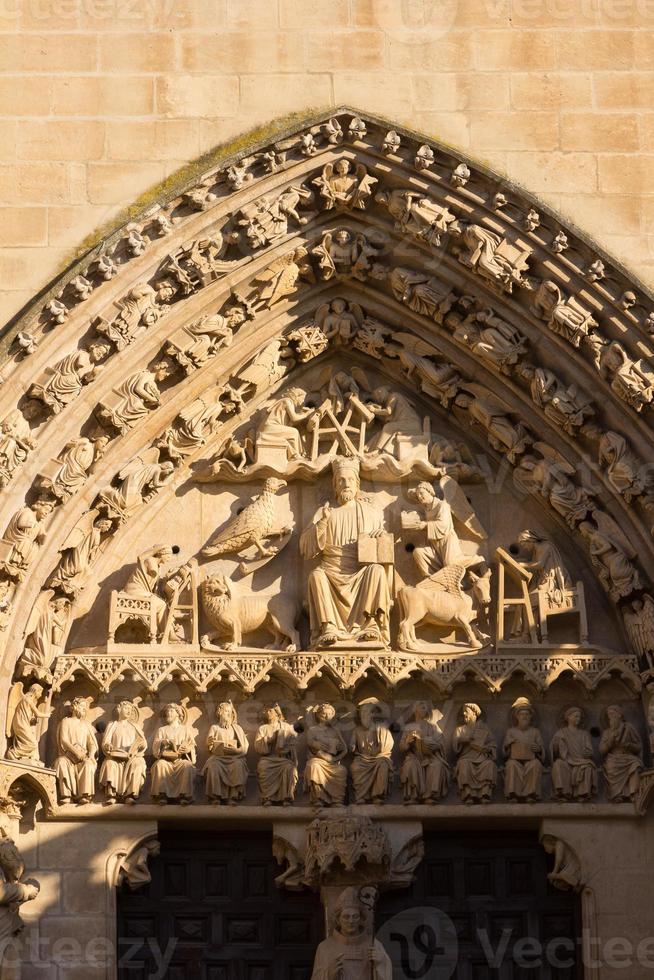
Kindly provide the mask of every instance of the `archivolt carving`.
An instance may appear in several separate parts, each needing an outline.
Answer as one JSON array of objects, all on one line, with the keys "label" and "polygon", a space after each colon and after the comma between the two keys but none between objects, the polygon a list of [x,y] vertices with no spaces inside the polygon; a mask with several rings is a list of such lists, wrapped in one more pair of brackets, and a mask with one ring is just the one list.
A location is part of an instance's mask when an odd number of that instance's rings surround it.
[{"label": "archivolt carving", "polygon": [[[644,465],[653,443],[648,414],[652,400],[651,299],[603,256],[604,277],[595,251],[546,212],[468,162],[371,121],[339,114],[211,172],[111,238],[57,283],[43,304],[23,316],[2,377],[13,380],[1,390],[0,478],[25,505],[5,512],[2,551],[3,601],[18,617],[6,653],[16,661],[32,604],[46,585],[57,596],[74,596],[118,529],[161,489],[179,481],[200,453],[218,452],[210,474],[244,482],[256,473],[265,478],[281,465],[285,476],[322,473],[321,451],[330,437],[342,450],[360,452],[363,426],[384,419],[363,455],[387,454],[380,464],[361,463],[378,481],[407,475],[434,480],[439,472],[473,475],[474,466],[421,430],[396,393],[369,391],[354,378],[330,377],[329,411],[279,389],[295,370],[344,347],[406,382],[485,435],[491,447],[515,465],[516,484],[546,501],[586,541],[590,559],[610,597],[633,610],[648,582],[652,543],[642,505],[651,506],[651,481]],[[235,434],[237,412],[258,407],[268,394],[276,396],[265,421],[252,435]],[[579,462],[595,459],[600,487],[580,483]],[[549,331],[551,355],[535,355],[542,330]],[[225,668],[252,683],[241,663]],[[92,404],[105,435],[87,419]],[[549,668],[539,665],[532,674],[539,684]],[[103,342],[85,340],[90,323]],[[265,677],[271,657],[260,657],[260,674]],[[15,404],[15,391],[29,391],[29,397]],[[478,662],[480,674],[492,678],[494,671]],[[62,347],[73,352],[62,359],[51,354]],[[88,671],[99,676],[90,653]]]}]

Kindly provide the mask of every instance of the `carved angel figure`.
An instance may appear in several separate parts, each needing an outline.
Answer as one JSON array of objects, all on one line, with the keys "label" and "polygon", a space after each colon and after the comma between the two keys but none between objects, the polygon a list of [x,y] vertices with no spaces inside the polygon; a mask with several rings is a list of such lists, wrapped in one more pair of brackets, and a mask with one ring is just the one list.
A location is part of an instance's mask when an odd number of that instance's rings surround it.
[{"label": "carved angel figure", "polygon": [[246,314],[242,306],[232,306],[224,314],[205,315],[176,331],[170,339],[166,347],[166,354],[174,358],[187,375],[202,367],[212,359],[219,350],[232,344],[234,332],[246,320]]},{"label": "carved angel figure", "polygon": [[634,559],[636,552],[613,519],[606,514],[596,509],[592,514],[595,524],[584,520],[579,526],[579,531],[588,543],[592,563],[604,587],[614,601],[626,596],[641,587],[640,574],[630,559]]},{"label": "carved angel figure", "polygon": [[393,967],[391,961],[381,942],[374,937],[372,918],[368,908],[362,901],[360,888],[348,887],[340,895],[334,907],[328,938],[319,943],[316,953],[311,980],[388,980],[393,980]]},{"label": "carved angel figure", "polygon": [[583,340],[589,337],[593,328],[597,327],[597,322],[588,311],[583,308],[574,297],[565,298],[559,286],[550,280],[544,280],[538,288],[534,296],[533,307],[536,314],[543,320],[547,321],[548,328],[578,349],[581,345]]},{"label": "carved angel figure", "polygon": [[541,799],[541,787],[543,771],[544,747],[540,731],[533,726],[533,708],[527,698],[517,698],[512,707],[512,715],[513,725],[507,730],[503,745],[504,754],[506,759],[504,773],[504,793],[507,800],[518,802],[535,802]]},{"label": "carved angel figure", "polygon": [[356,234],[345,228],[324,232],[320,245],[312,249],[312,254],[317,257],[321,276],[326,282],[337,276],[351,277],[364,282],[370,275],[379,275],[375,270],[375,260],[382,250],[370,242],[367,236],[362,233]]},{"label": "carved angel figure", "polygon": [[383,452],[397,455],[399,441],[403,438],[413,437],[420,440],[423,436],[423,421],[412,406],[407,397],[383,385],[371,391],[372,402],[367,405],[377,418],[383,421],[382,429],[372,439],[367,448],[368,453]]},{"label": "carved angel figure", "polygon": [[63,500],[73,495],[82,489],[94,464],[100,459],[109,440],[108,435],[92,439],[81,437],[73,440],[66,445],[60,457],[54,461],[50,472],[41,475],[40,480],[41,488],[51,493],[59,499]]},{"label": "carved angel figure", "polygon": [[606,431],[600,438],[598,449],[598,460],[601,466],[606,467],[606,475],[612,487],[629,503],[636,497],[652,490],[652,478],[646,465],[637,459],[630,450],[626,438],[613,431]]},{"label": "carved angel figure", "polygon": [[640,786],[640,774],[643,768],[642,751],[642,739],[633,725],[625,720],[623,710],[618,705],[611,705],[606,710],[606,725],[603,730],[599,746],[600,752],[604,759],[604,772],[607,784],[607,794],[610,802],[623,802],[633,800]]},{"label": "carved angel figure", "polygon": [[315,722],[308,727],[306,736],[308,756],[304,774],[304,783],[313,806],[344,806],[347,783],[347,769],[342,765],[342,761],[347,754],[347,747],[335,723],[335,708],[330,704],[325,703],[317,706],[314,712]]},{"label": "carved angel figure", "polygon": [[60,803],[64,805],[73,801],[80,804],[91,803],[95,790],[95,775],[97,767],[98,744],[94,727],[87,719],[91,698],[75,697],[70,706],[70,715],[62,719],[57,730],[57,748],[59,754],[54,766],[57,776],[57,783]]},{"label": "carved angel figure", "polygon": [[523,456],[514,472],[514,481],[517,487],[526,492],[537,493],[549,500],[551,505],[566,521],[569,526],[574,528],[593,508],[590,492],[577,486],[569,478],[576,470],[558,453],[545,443],[534,443],[534,448],[540,453],[542,458],[529,454]]},{"label": "carved angel figure", "polygon": [[100,786],[104,789],[106,805],[111,805],[119,801],[132,805],[136,802],[145,782],[146,772],[145,753],[147,749],[147,742],[141,726],[138,705],[130,700],[123,700],[116,706],[116,718],[107,726],[102,739],[102,749],[104,757],[99,777]]},{"label": "carved angel figure", "polygon": [[593,748],[590,734],[582,725],[582,709],[573,705],[565,711],[564,717],[566,726],[558,729],[551,742],[552,768],[552,782],[556,799],[588,801],[597,793],[597,769],[593,759]]},{"label": "carved angel figure", "polygon": [[134,286],[121,302],[119,312],[111,322],[101,321],[96,326],[97,332],[105,336],[116,346],[117,350],[121,350],[128,346],[136,338],[137,330],[141,327],[146,328],[155,324],[161,315],[161,311],[157,304],[157,295],[153,287],[146,283],[141,283]]},{"label": "carved angel figure", "polygon": [[109,395],[105,397],[105,402],[97,405],[96,414],[102,423],[115,427],[122,435],[146,418],[151,411],[160,405],[160,393],[157,383],[166,379],[170,373],[170,365],[166,362],[160,362],[151,369],[142,370],[130,376]]},{"label": "carved angel figure", "polygon": [[274,243],[289,233],[289,219],[293,219],[300,226],[306,225],[316,212],[303,215],[298,214],[298,208],[309,204],[313,198],[313,192],[303,185],[303,184],[289,186],[277,198],[267,196],[243,208],[238,223],[244,228],[249,246],[254,249]]},{"label": "carved angel figure", "polygon": [[62,653],[67,635],[72,609],[70,600],[66,597],[56,596],[53,589],[48,589],[40,593],[33,607],[26,626],[26,637],[24,649],[16,667],[21,677],[32,676],[52,684],[51,667],[56,657]]},{"label": "carved angel figure", "polygon": [[40,760],[38,744],[38,720],[48,720],[51,714],[51,709],[39,710],[44,690],[43,686],[37,683],[32,683],[26,691],[20,681],[11,688],[7,713],[6,735],[10,742],[6,754],[6,759],[25,762],[42,766],[45,764]]},{"label": "carved angel figure", "polygon": [[654,369],[646,364],[642,359],[634,360],[629,356],[622,345],[616,341],[606,345],[601,351],[599,359],[599,369],[602,376],[608,378],[612,391],[623,401],[639,412],[654,399]]},{"label": "carved angel figure", "polygon": [[391,758],[394,745],[393,738],[383,718],[381,705],[376,698],[369,698],[359,703],[357,707],[358,722],[352,734],[350,747],[353,757],[350,769],[356,804],[368,803],[382,804],[389,795],[393,770]]},{"label": "carved angel figure", "polygon": [[216,709],[216,724],[211,727],[207,739],[207,745],[210,755],[203,769],[206,781],[206,794],[211,803],[235,805],[245,797],[248,774],[246,758],[249,747],[249,742],[242,727],[237,722],[237,713],[231,701],[219,703]]},{"label": "carved angel figure", "polygon": [[461,227],[455,215],[445,208],[437,204],[435,200],[419,192],[406,189],[382,190],[376,194],[375,200],[387,208],[394,219],[396,229],[403,234],[407,234],[424,241],[429,245],[438,247],[441,243],[442,234],[459,231]]},{"label": "carved angel figure", "polygon": [[151,772],[151,794],[153,801],[163,805],[170,801],[178,800],[181,805],[188,805],[193,803],[196,753],[195,738],[191,730],[187,725],[187,711],[184,704],[169,703],[161,711],[162,726],[156,732],[153,743],[152,752],[155,760]]},{"label": "carved angel figure", "polygon": [[417,270],[401,267],[397,267],[391,271],[389,281],[395,298],[416,313],[429,317],[437,323],[442,323],[445,315],[451,308],[455,299],[455,294],[448,285]]},{"label": "carved angel figure", "polygon": [[263,541],[272,534],[276,514],[275,495],[286,486],[286,481],[272,477],[266,480],[260,494],[238,514],[227,523],[209,542],[202,550],[202,556],[214,558],[224,554],[237,553],[254,544],[262,558],[275,554],[275,550],[264,546]]},{"label": "carved angel figure", "polygon": [[571,434],[585,425],[586,421],[596,413],[590,400],[580,395],[575,385],[564,387],[554,372],[544,368],[534,368],[530,366],[522,372],[523,376],[530,379],[530,393],[535,404],[543,410],[545,415],[559,427]]},{"label": "carved angel figure", "polygon": [[72,596],[76,595],[83,586],[86,573],[115,529],[114,522],[108,518],[101,516],[98,508],[94,508],[82,516],[61,547],[61,558],[58,566],[50,580],[50,585]]},{"label": "carved angel figure", "polygon": [[286,338],[281,338],[270,342],[243,368],[238,372],[237,377],[241,384],[239,389],[233,393],[239,397],[251,387],[255,390],[263,386],[271,386],[281,379],[293,365],[293,353],[289,346]]},{"label": "carved angel figure", "polygon": [[315,322],[321,329],[327,340],[337,346],[346,346],[352,341],[363,321],[364,317],[363,311],[359,304],[340,298],[336,298],[322,305],[317,310],[315,316]]},{"label": "carved angel figure", "polygon": [[524,274],[528,268],[528,260],[532,253],[531,248],[517,246],[480,225],[468,224],[460,234],[460,242],[466,251],[459,253],[459,260],[465,265],[471,268],[484,278],[497,285],[510,294],[515,284],[530,290],[531,286]]},{"label": "carved angel figure", "polygon": [[436,724],[431,721],[433,710],[431,703],[424,701],[417,701],[413,710],[413,721],[408,722],[404,727],[399,746],[404,756],[400,772],[400,779],[403,789],[405,803],[434,803],[446,795],[449,787],[450,769],[446,759],[444,739]]},{"label": "carved angel figure", "polygon": [[82,348],[67,355],[52,367],[46,367],[42,379],[31,386],[28,393],[31,397],[41,401],[53,414],[57,414],[77,397],[85,384],[89,384],[97,377],[99,369],[97,365],[110,353],[110,345],[103,343],[90,344],[89,350]]},{"label": "carved angel figure", "polygon": [[422,391],[437,398],[446,409],[458,393],[461,381],[461,377],[454,366],[441,360],[436,361],[431,358],[440,358],[439,352],[429,344],[412,334],[401,332],[393,334],[394,345],[387,345],[386,352],[390,357],[397,357],[402,365],[407,378],[418,380]]},{"label": "carved angel figure", "polygon": [[37,446],[31,435],[31,429],[28,421],[19,409],[13,409],[0,424],[0,487],[7,486],[15,470],[24,463],[30,452]]},{"label": "carved angel figure", "polygon": [[462,711],[463,724],[456,728],[453,741],[454,749],[458,757],[455,772],[461,799],[465,804],[490,803],[497,779],[496,752],[496,743],[487,725],[480,720],[481,708],[476,704],[470,703],[464,705]]},{"label": "carved angel figure", "polygon": [[272,262],[270,266],[255,276],[253,282],[257,284],[257,290],[255,296],[249,303],[249,311],[253,314],[264,308],[269,309],[283,299],[294,294],[298,288],[302,277],[313,278],[313,271],[309,262],[307,249],[303,247],[297,247],[292,251]]},{"label": "carved angel figure", "polygon": [[285,806],[292,805],[298,781],[297,736],[294,727],[285,721],[283,712],[279,705],[275,704],[263,712],[264,721],[257,731],[254,745],[255,750],[260,757],[257,766],[257,774],[262,804],[267,807],[273,803],[281,803]]},{"label": "carved angel figure", "polygon": [[654,671],[654,599],[648,593],[641,598],[635,599],[622,609],[625,626],[632,648],[639,658],[644,669]]},{"label": "carved angel figure", "polygon": [[[232,413],[241,403],[240,399],[229,385],[221,385],[212,392],[198,397],[182,409],[173,423],[157,441],[157,447],[166,450],[173,461],[177,464],[204,444],[209,436],[219,429],[219,419]],[[225,452],[224,446],[218,452]]]},{"label": "carved angel figure", "polygon": [[320,177],[314,179],[313,184],[319,188],[322,197],[325,210],[338,209],[365,209],[367,202],[378,179],[369,175],[366,167],[362,164],[357,164],[355,169],[351,162],[344,157],[333,163],[326,164]]},{"label": "carved angel figure", "polygon": [[157,491],[171,482],[174,478],[175,464],[170,461],[159,462],[160,449],[155,447],[150,447],[130,461],[118,474],[118,487],[106,487],[98,496],[98,509],[106,513],[109,518],[121,522],[128,520],[139,508],[144,503],[151,499]]},{"label": "carved angel figure", "polygon": [[0,543],[0,569],[12,578],[22,582],[25,574],[38,553],[39,548],[45,537],[44,523],[53,511],[55,503],[52,499],[39,498],[30,506],[23,507],[14,514],[6,528]]},{"label": "carved angel figure", "polygon": [[527,339],[508,323],[494,313],[491,308],[486,308],[470,315],[463,321],[456,325],[453,335],[456,340],[467,346],[476,354],[488,363],[499,369],[507,375],[524,353],[527,345]]},{"label": "carved angel figure", "polygon": [[515,463],[531,442],[528,431],[521,422],[513,422],[506,405],[485,388],[480,385],[467,383],[465,387],[465,392],[458,396],[456,404],[467,409],[472,420],[481,426],[486,431],[489,444],[499,452],[503,453],[511,463]]}]

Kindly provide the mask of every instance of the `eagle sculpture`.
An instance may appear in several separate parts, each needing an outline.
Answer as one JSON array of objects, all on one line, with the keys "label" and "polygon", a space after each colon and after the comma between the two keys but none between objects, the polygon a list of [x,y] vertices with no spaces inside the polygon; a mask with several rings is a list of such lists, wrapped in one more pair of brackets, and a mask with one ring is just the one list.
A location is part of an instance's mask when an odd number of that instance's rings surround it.
[{"label": "eagle sculpture", "polygon": [[251,546],[255,546],[262,557],[268,558],[275,553],[275,549],[267,548],[263,545],[262,541],[272,533],[275,516],[275,494],[287,485],[284,480],[272,477],[265,481],[261,493],[257,496],[238,514],[224,526],[202,551],[202,556],[211,558],[230,553],[237,553]]}]

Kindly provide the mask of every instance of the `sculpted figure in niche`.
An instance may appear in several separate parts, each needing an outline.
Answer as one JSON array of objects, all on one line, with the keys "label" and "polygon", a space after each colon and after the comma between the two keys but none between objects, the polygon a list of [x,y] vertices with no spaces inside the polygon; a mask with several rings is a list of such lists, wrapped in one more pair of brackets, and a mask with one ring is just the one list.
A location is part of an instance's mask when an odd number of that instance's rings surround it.
[{"label": "sculpted figure in niche", "polygon": [[[194,400],[180,412],[175,421],[156,442],[159,449],[165,449],[172,460],[178,464],[206,442],[207,438],[219,429],[219,420],[235,411],[242,403],[240,397],[234,398],[236,394],[229,385],[221,385],[212,394],[200,396]],[[221,446],[221,454],[226,451]],[[222,401],[224,395],[226,400]]]},{"label": "sculpted figure in niche", "polygon": [[541,283],[534,296],[533,306],[536,313],[540,318],[546,321],[548,328],[578,349],[581,345],[583,340],[589,337],[591,330],[598,325],[591,314],[580,306],[574,298],[568,299],[564,298],[561,290],[554,282],[546,280]]},{"label": "sculpted figure in niche", "polygon": [[384,513],[360,491],[358,460],[340,457],[333,461],[333,485],[336,502],[334,508],[328,502],[317,512],[311,525],[303,531],[300,541],[301,554],[306,559],[319,558],[319,565],[308,574],[308,589],[311,633],[311,642],[319,647],[330,646],[344,638],[388,644],[390,638],[388,621],[391,599],[386,569],[380,562],[360,559],[359,545],[364,537],[373,541],[384,534]]},{"label": "sculpted figure in niche", "polygon": [[274,803],[281,803],[287,807],[293,802],[298,781],[297,736],[294,727],[286,721],[280,705],[276,704],[264,710],[263,724],[258,729],[254,744],[255,750],[260,757],[257,767],[257,774],[262,805],[269,806]]},{"label": "sculpted figure in niche", "polygon": [[419,192],[408,190],[395,189],[390,191],[385,190],[377,193],[375,199],[379,203],[387,207],[391,215],[395,220],[395,226],[398,231],[424,241],[431,246],[440,246],[443,233],[459,231],[460,225],[454,214],[439,205],[431,198]]},{"label": "sculpted figure in niche", "polygon": [[245,322],[246,316],[244,309],[238,305],[230,308],[223,314],[206,315],[179,330],[174,334],[166,348],[166,354],[174,358],[187,375],[202,367],[211,360],[220,349],[231,345],[235,330]]},{"label": "sculpted figure in niche", "polygon": [[429,317],[437,323],[442,323],[445,315],[450,309],[455,299],[455,295],[450,289],[448,285],[419,271],[407,268],[397,267],[390,272],[389,282],[395,298],[416,313]]},{"label": "sculpted figure in niche", "polygon": [[591,799],[597,792],[597,769],[593,759],[593,748],[590,734],[582,725],[583,712],[579,707],[573,706],[565,711],[564,717],[566,724],[556,732],[552,740],[550,749],[553,761],[552,770],[552,783],[556,798],[561,800],[585,802]]},{"label": "sculpted figure in niche", "polygon": [[335,725],[335,710],[332,705],[326,703],[317,706],[314,713],[315,723],[308,727],[306,736],[308,756],[304,774],[304,784],[309,794],[311,804],[315,806],[344,806],[347,785],[347,770],[341,762],[347,754],[348,749],[339,731]]},{"label": "sculpted figure in niche", "polygon": [[336,298],[319,307],[315,315],[315,322],[322,331],[327,341],[337,346],[347,346],[352,340],[363,321],[364,317],[363,310],[359,305],[340,298]]},{"label": "sculpted figure in niche", "polygon": [[265,197],[243,208],[241,212],[243,216],[238,223],[245,229],[248,245],[252,248],[258,248],[273,243],[287,235],[289,230],[289,219],[291,218],[301,226],[306,225],[316,212],[311,212],[306,215],[300,215],[297,210],[298,206],[310,203],[314,196],[312,191],[301,184],[290,186],[276,198],[271,196]]},{"label": "sculpted figure in niche", "polygon": [[[19,911],[21,905],[36,898],[40,890],[40,883],[34,879],[25,878],[25,867],[23,859],[11,838],[4,836],[0,843],[0,869],[2,876],[0,883],[0,947],[5,955],[8,942],[23,929],[25,924],[20,916]],[[14,970],[8,965],[6,975],[8,980]]]},{"label": "sculpted figure in niche", "polygon": [[647,594],[633,600],[622,610],[626,629],[632,648],[638,656],[643,671],[654,671],[654,600],[651,595]]},{"label": "sculpted figure in niche", "polygon": [[[476,354],[493,366],[499,368],[503,373],[508,374],[524,353],[527,345],[527,339],[502,318],[496,315],[490,307],[469,315],[464,321],[456,323],[453,335],[456,340],[467,346]],[[457,321],[459,317],[452,317],[452,322]],[[446,320],[449,326],[450,316]]]},{"label": "sculpted figure in niche", "polygon": [[250,394],[262,387],[269,387],[283,378],[294,362],[293,353],[289,347],[286,337],[269,342],[262,350],[258,352],[249,364],[238,372],[237,378],[241,383],[240,387],[234,394],[240,399],[245,392]]},{"label": "sculpted figure in niche", "polygon": [[[183,565],[165,575],[160,570],[171,561],[175,553],[180,549],[176,546],[158,545],[138,556],[136,567],[129,577],[119,596],[147,600],[154,613],[156,629],[156,636],[151,638],[151,642],[163,635],[171,613],[170,604],[181,576],[185,573],[187,566]],[[187,614],[173,609],[170,640],[184,641],[185,635],[182,619],[186,618]],[[159,596],[156,591],[163,584],[164,597]]]},{"label": "sculpted figure in niche", "polygon": [[40,759],[38,744],[38,720],[48,720],[51,714],[51,709],[39,710],[44,691],[43,686],[37,683],[32,684],[25,692],[22,685],[18,683],[11,690],[7,714],[7,736],[9,740],[9,746],[6,753],[6,759],[44,766]]},{"label": "sculpted figure in niche", "polygon": [[432,704],[425,701],[417,701],[413,710],[413,721],[407,723],[404,727],[399,746],[404,756],[400,772],[405,804],[422,802],[432,804],[448,794],[450,771],[446,758],[444,739],[438,728],[431,720],[433,712]]},{"label": "sculpted figure in niche", "polygon": [[641,587],[640,575],[630,559],[635,556],[635,551],[612,519],[598,510],[593,510],[593,516],[598,526],[588,521],[583,521],[579,526],[579,530],[588,545],[593,566],[606,590],[614,601],[628,595]]},{"label": "sculpted figure in niche", "polygon": [[376,698],[369,698],[358,705],[357,710],[358,722],[353,731],[350,748],[353,758],[350,769],[356,804],[368,803],[383,804],[390,791],[393,768],[391,757],[394,745],[392,736],[383,718],[382,707]]},{"label": "sculpted figure in niche", "polygon": [[608,799],[613,802],[624,802],[633,800],[640,786],[640,774],[643,768],[642,751],[642,739],[632,724],[626,721],[622,709],[615,704],[606,709],[606,726],[603,730],[599,745],[600,753],[604,759],[604,774],[606,779]]},{"label": "sculpted figure in niche", "polygon": [[206,782],[206,793],[210,802],[215,805],[224,804],[235,805],[245,797],[248,774],[246,759],[249,743],[244,731],[237,723],[237,714],[232,702],[221,702],[216,709],[216,723],[211,727],[207,739],[207,747],[210,754],[203,770]]},{"label": "sculpted figure in niche", "polygon": [[532,573],[530,588],[545,591],[554,598],[557,605],[561,604],[564,591],[570,588],[572,584],[570,577],[564,565],[562,557],[558,548],[551,540],[530,529],[524,529],[518,536],[518,544],[529,557],[528,561],[520,561],[521,566],[527,571]]},{"label": "sculpted figure in niche", "polygon": [[599,440],[598,453],[598,463],[605,468],[606,475],[611,486],[629,503],[636,497],[644,493],[650,494],[652,490],[652,478],[647,466],[640,461],[630,450],[626,438],[613,431],[604,432]]},{"label": "sculpted figure in niche", "polygon": [[393,338],[397,345],[389,344],[385,346],[385,353],[390,357],[397,357],[403,368],[406,377],[418,383],[422,391],[438,399],[443,406],[447,407],[456,396],[462,379],[452,364],[432,359],[438,356],[438,351],[434,347],[411,334],[405,333],[396,333]]},{"label": "sculpted figure in niche", "polygon": [[530,391],[534,403],[543,410],[545,415],[558,426],[568,433],[574,434],[577,429],[581,429],[596,412],[589,400],[580,396],[575,386],[571,385],[565,388],[553,372],[544,368],[534,368],[530,364],[521,371],[522,376],[530,382]]},{"label": "sculpted figure in niche", "polygon": [[538,494],[548,500],[555,511],[563,516],[569,527],[574,528],[591,511],[593,506],[590,494],[583,488],[575,485],[568,477],[575,472],[574,468],[557,452],[545,444],[537,443],[534,447],[543,455],[540,459],[531,453],[523,456],[514,472],[514,481],[517,487],[525,492]]},{"label": "sculpted figure in niche", "polygon": [[130,344],[135,338],[137,331],[140,327],[146,328],[156,323],[162,312],[157,306],[157,295],[153,287],[146,283],[141,283],[134,286],[121,301],[121,309],[112,322],[102,321],[96,325],[97,332],[107,337],[116,347],[120,351]]},{"label": "sculpted figure in niche", "polygon": [[175,465],[170,461],[159,462],[160,449],[152,446],[130,461],[118,474],[118,487],[106,487],[99,495],[98,502],[99,508],[106,512],[109,518],[118,520],[122,523],[129,519],[142,505],[153,497],[159,489],[171,483],[174,478]]},{"label": "sculpted figure in niche", "polygon": [[318,260],[320,275],[323,280],[328,281],[337,276],[348,276],[364,282],[368,277],[379,278],[385,277],[385,269],[375,262],[382,249],[371,241],[369,237],[361,233],[355,234],[344,227],[324,233],[320,245],[311,250]]},{"label": "sculpted figure in niche", "polygon": [[599,368],[601,375],[609,380],[612,391],[623,401],[639,412],[648,404],[652,402],[654,395],[654,371],[648,367],[643,360],[633,360],[627,353],[622,345],[617,342],[612,342],[603,348],[599,358]]},{"label": "sculpted figure in niche", "polygon": [[437,496],[433,486],[427,482],[422,482],[414,489],[408,491],[407,496],[418,503],[423,508],[424,519],[417,518],[416,514],[406,513],[402,515],[402,529],[425,531],[428,543],[414,548],[412,555],[419,572],[423,578],[427,578],[443,568],[455,564],[466,566],[475,561],[482,561],[481,556],[466,557],[463,553],[460,541],[454,527],[452,509],[448,501]]},{"label": "sculpted figure in niche", "polygon": [[476,704],[470,703],[464,705],[462,710],[463,724],[456,728],[453,741],[454,750],[458,757],[455,771],[460,797],[465,804],[490,803],[497,780],[496,751],[496,743],[487,725],[480,720],[481,708]]},{"label": "sculpted figure in niche", "polygon": [[0,544],[0,555],[3,559],[0,565],[0,569],[12,578],[22,582],[25,574],[35,558],[46,534],[43,524],[53,511],[56,502],[44,497],[38,499],[30,506],[25,506],[16,512],[7,526]]},{"label": "sculpted figure in niche", "polygon": [[178,800],[181,805],[190,805],[193,801],[196,754],[195,738],[191,730],[187,725],[187,712],[184,704],[170,703],[161,710],[161,718],[164,724],[158,729],[155,735],[152,748],[154,759],[151,772],[151,794],[153,802],[163,805],[170,801]]},{"label": "sculpted figure in niche", "polygon": [[104,756],[99,778],[100,786],[104,789],[106,805],[112,805],[119,801],[129,804],[135,804],[146,780],[146,765],[144,756],[147,749],[147,742],[140,724],[138,705],[130,700],[123,700],[116,707],[116,719],[109,723],[102,738],[102,749]]},{"label": "sculpted figure in niche", "polygon": [[466,391],[457,397],[456,404],[468,411],[473,424],[477,423],[485,430],[489,444],[495,449],[505,455],[510,462],[515,464],[520,456],[531,442],[528,431],[521,422],[514,423],[511,419],[506,406],[486,389],[477,384],[465,384]]},{"label": "sculpted figure in niche", "polygon": [[367,406],[372,410],[375,416],[383,421],[381,431],[373,437],[367,448],[368,453],[385,452],[394,455],[398,454],[400,441],[406,438],[422,439],[424,435],[422,418],[418,415],[407,398],[387,387],[381,386],[372,391],[372,397],[373,403]]},{"label": "sculpted figure in niche", "polygon": [[32,437],[29,423],[19,409],[13,409],[0,424],[0,487],[7,486],[15,470],[24,463],[28,456],[30,451],[36,448],[36,443]]},{"label": "sculpted figure in niche", "polygon": [[367,168],[362,164],[357,164],[354,174],[352,162],[342,157],[334,163],[327,163],[323,169],[321,176],[312,181],[319,189],[322,197],[325,210],[338,209],[365,209],[367,202],[378,179],[368,175]]},{"label": "sculpted figure in niche", "polygon": [[533,708],[527,698],[518,698],[512,707],[513,724],[508,730],[504,739],[503,750],[506,759],[504,773],[504,795],[511,802],[535,802],[541,799],[544,752],[544,747],[540,731],[533,726]]},{"label": "sculpted figure in niche", "polygon": [[41,476],[40,481],[42,489],[50,492],[59,499],[63,500],[80,491],[85,485],[91,468],[102,456],[106,447],[110,440],[108,436],[102,436],[93,440],[83,437],[73,440],[67,444],[57,461],[58,465],[54,472],[46,476]]},{"label": "sculpted figure in niche", "polygon": [[311,980],[392,980],[393,968],[389,957],[380,941],[374,938],[370,912],[361,899],[361,890],[355,887],[348,887],[340,895],[334,907],[329,937],[321,942],[317,948]]},{"label": "sculpted figure in niche", "polygon": [[533,249],[516,246],[480,225],[468,224],[460,234],[460,243],[467,251],[462,252],[459,257],[461,262],[475,271],[484,278],[498,285],[507,292],[511,293],[515,284],[529,289],[533,288],[523,274],[528,270],[528,259]]},{"label": "sculpted figure in niche", "polygon": [[101,516],[97,507],[84,514],[66,540],[61,549],[61,558],[58,566],[50,580],[50,585],[72,596],[76,595],[83,586],[86,574],[108,540],[115,530],[114,522],[108,518]]},{"label": "sculpted figure in niche", "polygon": [[298,387],[292,387],[283,392],[281,396],[273,402],[267,413],[266,418],[257,431],[256,440],[257,444],[263,444],[267,447],[281,448],[286,450],[288,459],[293,460],[305,458],[306,454],[303,447],[301,434],[296,427],[299,423],[308,419],[315,414],[315,409],[310,407],[303,407],[306,397],[306,392]]},{"label": "sculpted figure in niche", "polygon": [[63,651],[72,610],[69,598],[55,595],[51,588],[40,593],[34,605],[26,626],[26,637],[24,650],[17,664],[19,674],[25,677],[32,676],[52,684],[51,667],[54,661]]},{"label": "sculpted figure in niche", "polygon": [[315,277],[311,264],[308,260],[308,251],[304,246],[299,246],[292,251],[272,262],[267,269],[254,276],[257,291],[255,297],[249,303],[249,311],[252,316],[262,308],[269,309],[283,299],[294,294],[299,287],[300,280],[304,278],[315,281]]},{"label": "sculpted figure in niche", "polygon": [[113,396],[107,396],[107,404],[100,404],[96,410],[97,415],[101,422],[111,425],[123,434],[145,419],[151,411],[160,406],[160,393],[157,383],[166,379],[170,373],[170,365],[163,361],[155,365],[152,370],[148,369],[140,371],[132,375],[114,390]]},{"label": "sculpted figure in niche", "polygon": [[87,719],[88,708],[91,702],[91,698],[75,697],[70,706],[70,716],[60,720],[57,731],[57,748],[59,754],[54,766],[56,773],[60,804],[67,804],[73,801],[81,805],[92,802],[95,790],[95,777],[97,766],[98,746],[95,729]]},{"label": "sculpted figure in niche", "polygon": [[52,367],[45,370],[45,375],[42,381],[31,386],[29,393],[30,397],[40,400],[53,414],[57,414],[79,395],[84,385],[92,382],[98,375],[99,368],[97,366],[109,353],[111,348],[108,344],[97,343],[91,345],[88,350],[81,349],[69,354]]}]

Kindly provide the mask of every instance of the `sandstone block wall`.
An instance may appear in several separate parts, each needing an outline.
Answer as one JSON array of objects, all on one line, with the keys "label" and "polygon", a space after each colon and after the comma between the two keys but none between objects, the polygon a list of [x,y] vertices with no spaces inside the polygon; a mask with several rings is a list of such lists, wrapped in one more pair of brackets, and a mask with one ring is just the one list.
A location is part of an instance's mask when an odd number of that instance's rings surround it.
[{"label": "sandstone block wall", "polygon": [[0,0],[0,322],[4,323],[71,258],[79,244],[148,189],[214,145],[287,113],[346,104],[375,113],[449,143],[510,177],[560,210],[652,285],[654,278],[654,0]]}]

